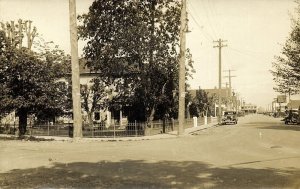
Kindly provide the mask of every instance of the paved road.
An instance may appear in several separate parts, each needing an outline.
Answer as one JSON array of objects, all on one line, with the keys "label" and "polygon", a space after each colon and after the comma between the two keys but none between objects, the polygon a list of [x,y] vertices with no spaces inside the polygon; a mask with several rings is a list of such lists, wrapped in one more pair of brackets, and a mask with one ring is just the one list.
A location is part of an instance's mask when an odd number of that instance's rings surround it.
[{"label": "paved road", "polygon": [[82,141],[77,143],[69,142],[44,142],[12,141],[0,141],[0,188],[68,188],[72,187],[79,188],[248,188],[300,188],[300,126],[285,126],[277,119],[261,115],[251,115],[240,119],[238,125],[229,125],[211,128],[197,132],[190,136],[169,139],[136,141],[108,142]]}]

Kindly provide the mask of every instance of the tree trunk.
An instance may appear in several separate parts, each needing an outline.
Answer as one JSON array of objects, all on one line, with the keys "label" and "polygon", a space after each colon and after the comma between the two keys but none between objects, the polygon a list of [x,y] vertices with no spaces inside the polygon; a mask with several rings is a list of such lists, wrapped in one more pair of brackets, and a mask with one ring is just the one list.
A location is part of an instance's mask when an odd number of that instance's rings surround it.
[{"label": "tree trunk", "polygon": [[27,123],[27,115],[28,113],[26,109],[22,108],[20,108],[18,112],[19,122],[19,136],[21,136],[25,135],[26,131]]},{"label": "tree trunk", "polygon": [[164,115],[163,120],[163,131],[161,132],[166,133],[166,119]]},{"label": "tree trunk", "polygon": [[149,122],[151,126],[151,130],[153,127],[153,121],[155,112],[155,108],[154,106],[151,110],[151,112],[149,116],[147,122],[148,120],[148,124]]},{"label": "tree trunk", "polygon": [[88,112],[88,125],[89,127],[93,127],[93,121],[92,116],[93,112]]}]

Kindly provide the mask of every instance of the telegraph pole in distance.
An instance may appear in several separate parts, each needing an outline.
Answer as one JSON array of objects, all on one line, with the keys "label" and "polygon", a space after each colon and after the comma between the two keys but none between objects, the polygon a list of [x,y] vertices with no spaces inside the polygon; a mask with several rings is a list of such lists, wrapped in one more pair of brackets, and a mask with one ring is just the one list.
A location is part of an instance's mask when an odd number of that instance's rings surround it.
[{"label": "telegraph pole in distance", "polygon": [[180,30],[180,53],[179,72],[179,90],[178,92],[179,100],[178,121],[179,119],[178,135],[183,135],[184,131],[185,110],[185,60],[186,42],[186,38],[185,33],[187,28],[186,9],[186,0],[182,0],[181,15],[181,20],[180,18],[181,23]]},{"label": "telegraph pole in distance", "polygon": [[69,0],[69,11],[70,27],[70,31],[71,53],[72,75],[72,90],[73,112],[73,138],[75,139],[82,138],[82,120],[81,109],[80,88],[79,68],[78,53],[78,46],[77,33],[76,12],[76,4],[75,0]]},{"label": "telegraph pole in distance", "polygon": [[[234,70],[228,69],[230,70],[225,70],[225,72],[228,72],[228,76],[225,76],[225,78],[229,78],[229,97],[231,101],[232,99],[232,83],[231,80],[232,82],[231,78],[233,77],[237,77],[236,76],[232,76],[231,73],[231,71],[236,71]],[[230,105],[229,109],[231,110],[232,107],[231,106],[232,105],[230,102]]]},{"label": "telegraph pole in distance", "polygon": [[229,83],[230,95],[231,98],[232,94],[232,83],[231,80],[232,82],[231,78],[233,77],[237,77],[236,76],[232,76],[231,73],[231,71],[236,71],[234,70],[228,69],[230,70],[224,70],[224,72],[228,72],[228,76],[225,76],[225,78],[229,78]]},{"label": "telegraph pole in distance", "polygon": [[221,107],[221,90],[222,76],[221,69],[222,71],[221,60],[221,51],[222,47],[228,47],[222,43],[227,42],[227,40],[223,40],[219,39],[218,41],[214,41],[212,42],[217,43],[219,44],[213,47],[215,48],[219,48],[219,91],[218,108],[218,124],[221,124],[221,118],[222,114]]}]

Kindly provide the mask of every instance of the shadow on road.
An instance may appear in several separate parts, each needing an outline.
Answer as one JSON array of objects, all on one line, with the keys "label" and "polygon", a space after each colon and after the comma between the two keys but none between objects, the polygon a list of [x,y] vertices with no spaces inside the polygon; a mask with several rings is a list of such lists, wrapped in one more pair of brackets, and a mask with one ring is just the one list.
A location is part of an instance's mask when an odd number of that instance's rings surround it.
[{"label": "shadow on road", "polygon": [[300,188],[300,170],[291,168],[287,170],[269,169],[257,169],[230,167],[220,168],[216,168],[204,163],[191,161],[179,162],[173,161],[148,162],[144,161],[124,160],[120,162],[105,161],[94,163],[80,162],[65,164],[55,162],[51,168],[43,167],[21,170],[13,170],[7,173],[0,173],[0,188]]}]

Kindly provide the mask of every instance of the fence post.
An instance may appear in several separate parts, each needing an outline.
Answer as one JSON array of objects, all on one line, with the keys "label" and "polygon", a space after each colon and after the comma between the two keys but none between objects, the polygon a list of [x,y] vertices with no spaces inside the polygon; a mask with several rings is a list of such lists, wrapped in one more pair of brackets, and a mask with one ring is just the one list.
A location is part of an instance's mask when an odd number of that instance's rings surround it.
[{"label": "fence post", "polygon": [[31,119],[29,123],[29,129],[30,127],[29,131],[29,135],[32,136],[32,132]]},{"label": "fence post", "polygon": [[47,122],[48,132],[48,136],[50,136],[50,127],[49,122]]},{"label": "fence post", "polygon": [[113,129],[114,127],[114,139],[115,137],[115,133],[116,135],[115,130],[115,123]]},{"label": "fence post", "polygon": [[175,121],[173,117],[171,118],[172,126],[172,131],[174,131],[175,123]]},{"label": "fence post", "polygon": [[16,126],[15,128],[16,124],[15,126],[15,121],[14,119],[14,124],[13,133],[15,136]]},{"label": "fence post", "polygon": [[137,123],[135,119],[135,133],[137,138],[138,133],[137,132]]},{"label": "fence post", "polygon": [[[58,131],[57,136],[59,136],[60,128],[59,127],[61,126],[57,125],[56,124],[57,128],[57,133]],[[53,125],[54,127],[54,122]]]},{"label": "fence post", "polygon": [[[92,138],[94,138],[94,124],[90,125],[92,126],[91,131],[92,129]],[[100,125],[102,123],[99,123],[99,127]]]},{"label": "fence post", "polygon": [[197,117],[195,115],[193,118],[193,126],[195,127],[199,126],[197,124]]}]

